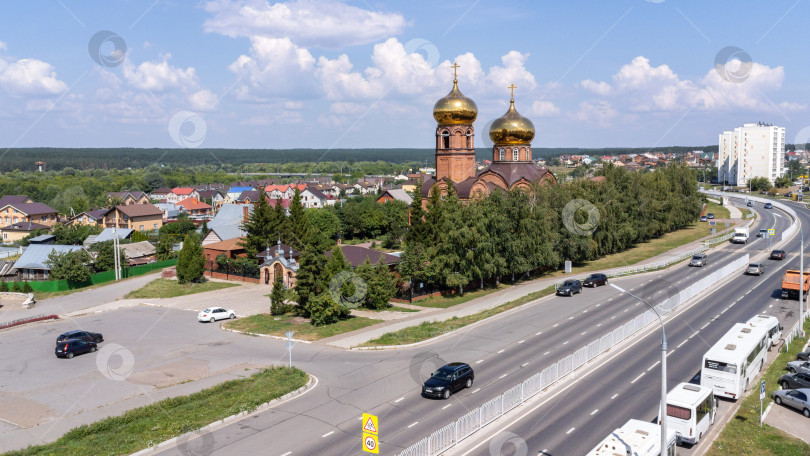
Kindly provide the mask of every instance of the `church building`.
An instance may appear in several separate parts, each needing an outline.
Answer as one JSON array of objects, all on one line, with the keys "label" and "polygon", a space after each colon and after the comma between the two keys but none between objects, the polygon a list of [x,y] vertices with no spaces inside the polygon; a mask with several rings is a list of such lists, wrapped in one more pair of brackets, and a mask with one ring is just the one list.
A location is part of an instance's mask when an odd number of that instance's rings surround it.
[{"label": "church building", "polygon": [[493,122],[488,133],[493,142],[492,163],[488,168],[476,172],[473,124],[478,114],[476,102],[460,93],[456,72],[458,65],[454,64],[454,76],[453,87],[449,94],[436,102],[434,106],[433,115],[438,125],[436,130],[435,165],[436,175],[425,180],[421,189],[423,198],[427,199],[434,186],[444,193],[451,182],[460,200],[467,200],[488,196],[494,189],[509,190],[516,188],[529,190],[534,183],[555,184],[557,179],[547,168],[536,166],[532,161],[531,142],[535,135],[535,128],[531,121],[517,112],[514,100],[514,84],[509,87],[512,92],[509,108],[505,114]]}]

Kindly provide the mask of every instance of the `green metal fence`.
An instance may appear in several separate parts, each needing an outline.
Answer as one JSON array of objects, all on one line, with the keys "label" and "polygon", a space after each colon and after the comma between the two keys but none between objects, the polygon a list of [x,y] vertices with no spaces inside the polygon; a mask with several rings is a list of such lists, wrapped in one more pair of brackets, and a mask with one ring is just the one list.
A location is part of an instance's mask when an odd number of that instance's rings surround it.
[{"label": "green metal fence", "polygon": [[[109,282],[115,280],[115,274],[113,270],[92,274],[90,281],[83,283],[76,283],[63,280],[35,281],[29,282],[34,291],[43,292],[54,292],[80,288]],[[172,259],[143,265],[131,267],[125,267],[122,271],[122,278],[135,277],[168,267],[176,265],[178,259]]]}]

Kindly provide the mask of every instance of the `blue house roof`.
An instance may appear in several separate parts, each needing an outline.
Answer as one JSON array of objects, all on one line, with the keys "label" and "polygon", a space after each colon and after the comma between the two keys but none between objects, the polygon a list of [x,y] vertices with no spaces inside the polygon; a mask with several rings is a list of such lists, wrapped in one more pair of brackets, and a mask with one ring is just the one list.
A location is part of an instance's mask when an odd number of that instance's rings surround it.
[{"label": "blue house roof", "polygon": [[56,251],[62,253],[80,250],[82,246],[64,245],[51,245],[33,244],[28,246],[18,260],[14,263],[14,268],[19,269],[35,269],[50,270],[50,267],[45,264],[51,252]]},{"label": "blue house roof", "polygon": [[254,188],[250,187],[231,187],[227,192],[227,193],[231,193],[240,194],[243,192],[248,191],[255,190]]}]

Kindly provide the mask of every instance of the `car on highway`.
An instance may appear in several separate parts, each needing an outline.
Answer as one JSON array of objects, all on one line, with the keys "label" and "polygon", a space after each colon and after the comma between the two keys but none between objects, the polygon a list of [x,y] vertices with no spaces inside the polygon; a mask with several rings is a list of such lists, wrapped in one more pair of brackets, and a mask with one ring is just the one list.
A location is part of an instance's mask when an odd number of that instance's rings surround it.
[{"label": "car on highway", "polygon": [[97,349],[97,345],[95,342],[78,339],[67,339],[59,343],[55,348],[55,355],[58,357],[71,359],[76,355],[77,355],[89,352],[95,352]]},{"label": "car on highway", "polygon": [[764,206],[765,209],[772,209],[773,207],[772,203],[768,202],[769,203],[765,203]]},{"label": "car on highway", "polygon": [[768,230],[766,229],[760,229],[758,232],[757,237],[763,237],[767,235]]},{"label": "car on highway", "polygon": [[471,366],[465,363],[458,362],[454,362],[446,365],[431,374],[431,377],[424,382],[422,389],[422,395],[426,397],[437,397],[445,399],[449,398],[451,394],[464,388],[470,388],[474,380],[474,372]]},{"label": "car on highway", "polygon": [[563,284],[558,287],[556,294],[563,296],[573,296],[574,294],[581,293],[582,289],[582,283],[577,279],[570,279],[563,282]]},{"label": "car on highway", "polygon": [[773,396],[774,402],[778,405],[786,405],[801,411],[804,416],[810,418],[810,401],[807,400],[810,395],[810,389],[806,388],[800,388],[802,389],[780,390],[774,391]]},{"label": "car on highway", "polygon": [[103,338],[102,334],[98,333],[80,330],[74,330],[59,335],[56,340],[57,345],[69,339],[75,339],[82,340],[87,342],[91,342],[98,343],[103,342]]},{"label": "car on highway", "polygon": [[753,201],[748,201],[746,205],[749,207],[753,207],[754,206]]},{"label": "car on highway", "polygon": [[713,213],[708,213],[707,215],[707,219],[714,219],[715,217]]},{"label": "car on highway", "polygon": [[750,263],[747,268],[745,272],[745,274],[750,275],[760,275],[762,274],[764,270],[764,266],[760,263]]},{"label": "car on highway", "polygon": [[594,287],[602,285],[607,285],[608,281],[606,274],[600,273],[595,273],[588,276],[583,282],[583,286]]},{"label": "car on highway", "polygon": [[795,361],[791,361],[787,363],[787,370],[791,373],[810,373],[810,361],[797,360]]},{"label": "car on highway", "polygon": [[696,266],[702,267],[707,265],[707,256],[704,254],[697,254],[692,257],[692,258],[689,263],[689,267]]},{"label": "car on highway", "polygon": [[706,216],[701,216],[700,219],[701,222],[706,222],[708,220]]},{"label": "car on highway", "polygon": [[797,373],[795,374],[785,374],[781,376],[778,382],[784,390],[785,389],[810,388],[810,374],[804,373]]},{"label": "car on highway", "polygon": [[785,256],[785,251],[783,250],[773,250],[771,253],[769,258],[772,260],[783,260]]},{"label": "car on highway", "polygon": [[208,308],[198,313],[198,321],[203,322],[213,322],[217,320],[226,319],[231,319],[235,318],[235,313],[233,310],[227,309],[220,307],[216,307],[212,308]]}]

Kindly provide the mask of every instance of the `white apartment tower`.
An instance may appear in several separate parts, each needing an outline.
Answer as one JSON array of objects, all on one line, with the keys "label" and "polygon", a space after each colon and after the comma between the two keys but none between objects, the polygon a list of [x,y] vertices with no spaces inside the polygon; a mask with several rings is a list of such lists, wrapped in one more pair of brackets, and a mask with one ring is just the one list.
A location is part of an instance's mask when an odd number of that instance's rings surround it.
[{"label": "white apartment tower", "polygon": [[717,164],[718,172],[718,182],[736,186],[748,186],[748,180],[757,177],[766,177],[773,184],[776,178],[781,177],[784,173],[785,147],[785,128],[759,122],[761,123],[748,123],[731,131],[724,131],[719,136],[718,160]]}]

